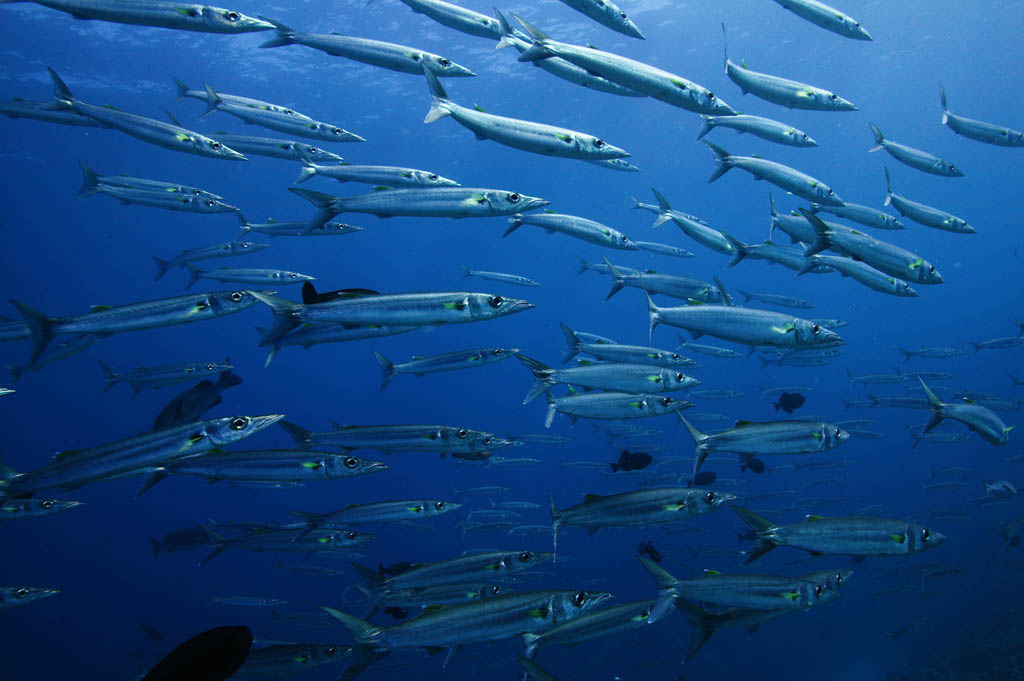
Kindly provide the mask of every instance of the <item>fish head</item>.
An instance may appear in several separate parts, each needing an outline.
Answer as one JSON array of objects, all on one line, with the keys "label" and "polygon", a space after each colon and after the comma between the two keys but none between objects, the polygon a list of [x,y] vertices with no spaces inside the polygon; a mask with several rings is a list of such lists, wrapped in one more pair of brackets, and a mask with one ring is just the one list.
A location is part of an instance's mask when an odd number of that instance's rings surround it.
[{"label": "fish head", "polygon": [[837,426],[830,424],[824,423],[820,425],[823,438],[824,450],[829,450],[834,449],[849,440],[851,436],[849,432]]},{"label": "fish head", "polygon": [[7,606],[18,605],[58,594],[60,592],[55,589],[41,588],[20,586],[18,587],[7,587],[0,589],[0,604]]},{"label": "fish head", "polygon": [[350,654],[353,650],[352,646],[348,646],[333,644],[328,645],[322,645],[312,646],[309,650],[313,662],[318,663],[327,663],[341,658]]},{"label": "fish head", "polygon": [[469,318],[473,320],[480,320],[489,319],[525,311],[534,307],[532,303],[521,299],[509,298],[497,294],[477,293],[471,293],[466,295],[464,299],[468,304]]},{"label": "fish head", "polygon": [[811,192],[815,195],[817,199],[816,203],[827,206],[841,206],[846,205],[839,197],[829,186],[822,182],[815,180],[810,180],[810,186]]},{"label": "fish head", "polygon": [[415,170],[411,172],[411,178],[419,185],[425,187],[434,187],[449,186],[456,187],[461,185],[457,182],[434,173],[425,171]]},{"label": "fish head", "polygon": [[724,505],[729,504],[737,499],[737,495],[728,492],[724,492],[706,489],[689,488],[686,503],[690,515],[698,515],[710,512]]},{"label": "fish head", "polygon": [[701,381],[695,377],[689,376],[680,371],[666,370],[662,372],[666,377],[665,385],[667,390],[671,390],[688,389],[700,385]]},{"label": "fish head", "polygon": [[438,77],[471,77],[476,75],[473,71],[454,62],[446,57],[421,52],[417,55],[421,64],[428,68]]},{"label": "fish head", "polygon": [[213,445],[220,447],[232,444],[250,436],[276,423],[285,417],[282,413],[262,416],[239,416],[211,419],[205,422],[206,436]]},{"label": "fish head", "polygon": [[501,558],[500,562],[504,569],[508,573],[513,573],[533,568],[553,558],[554,553],[546,552],[537,552],[525,550],[526,551],[511,552],[506,554]]},{"label": "fish head", "polygon": [[908,524],[901,539],[905,541],[907,553],[915,553],[936,547],[946,539],[945,535],[934,531],[927,527],[914,524]]},{"label": "fish head", "polygon": [[521,349],[515,348],[487,348],[483,350],[485,355],[496,361],[499,359],[508,358],[518,355],[521,351]]},{"label": "fish head", "polygon": [[42,499],[44,500],[29,500],[36,512],[48,513],[66,510],[80,506],[82,506],[84,502],[69,500]]},{"label": "fish head", "polygon": [[[964,173],[955,164],[951,163],[945,163],[943,169],[946,175],[953,177],[963,177]],[[966,223],[963,224],[966,226]]]},{"label": "fish head", "polygon": [[332,152],[327,151],[315,146],[303,144],[303,146],[310,159],[317,162],[326,162],[341,163],[345,160],[340,156]]},{"label": "fish head", "polygon": [[322,466],[327,479],[341,478],[386,470],[390,468],[387,464],[380,462],[347,455],[331,455],[323,458],[317,465]]},{"label": "fish head", "polygon": [[319,544],[341,549],[357,546],[370,541],[377,537],[373,534],[351,530],[336,530],[328,534],[321,536],[315,536],[315,541]]},{"label": "fish head", "polygon": [[944,279],[937,269],[930,263],[922,258],[918,258],[908,266],[914,276],[913,280],[919,283],[926,284],[940,284],[944,283]]},{"label": "fish head", "polygon": [[818,143],[805,132],[794,128],[791,128],[785,133],[796,147],[817,147]]},{"label": "fish head", "polygon": [[226,315],[243,310],[255,304],[259,301],[249,291],[232,291],[230,292],[214,292],[207,295],[207,301],[217,315]]},{"label": "fish head", "polygon": [[608,143],[602,139],[594,136],[582,133],[575,133],[571,135],[558,136],[560,139],[573,146],[579,151],[585,153],[589,156],[599,159],[613,159],[629,157],[629,153],[622,149]]},{"label": "fish head", "polygon": [[555,592],[550,600],[549,616],[553,616],[553,623],[560,624],[578,618],[593,610],[601,603],[613,597],[611,593],[582,591],[563,591]]},{"label": "fish head", "polygon": [[207,197],[203,198],[197,197],[196,201],[193,205],[197,212],[204,213],[213,213],[238,212],[239,208],[231,205],[221,200]]},{"label": "fish head", "polygon": [[501,190],[486,190],[482,195],[496,215],[521,213],[551,204],[547,200],[518,193]]},{"label": "fish head", "polygon": [[200,15],[202,23],[212,31],[222,33],[236,33],[261,31],[274,29],[274,25],[266,21],[250,17],[236,11],[209,6],[203,6],[200,10],[188,8],[189,17],[195,17],[196,14]]},{"label": "fish head", "polygon": [[684,400],[674,398],[664,395],[647,394],[637,397],[642,397],[642,403],[649,414],[654,415],[668,414],[680,411],[694,406],[694,403]]},{"label": "fish head", "polygon": [[186,134],[182,132],[179,135],[178,139],[184,143],[191,145],[195,152],[201,155],[215,157],[227,160],[247,161],[247,159],[244,155],[232,149],[215,139],[204,136],[196,133]]},{"label": "fish head", "polygon": [[887,280],[890,285],[892,292],[896,295],[902,297],[918,297],[917,293],[906,281],[892,277],[886,277]]},{"label": "fish head", "polygon": [[283,284],[297,283],[307,281],[315,281],[315,278],[311,276],[299,273],[281,270],[282,271],[276,271],[272,276],[273,279]]},{"label": "fish head", "polygon": [[239,255],[247,253],[252,253],[263,250],[269,247],[269,244],[247,241],[237,241],[229,243],[229,250],[232,255]]},{"label": "fish head", "polygon": [[729,116],[738,115],[735,110],[713,92],[695,84],[691,84],[690,89],[696,91],[695,99],[703,114],[714,116]]},{"label": "fish head", "polygon": [[440,500],[428,500],[420,502],[421,506],[418,512],[422,512],[424,516],[438,516],[462,507],[462,504]]},{"label": "fish head", "polygon": [[339,235],[357,232],[364,229],[360,227],[337,222],[329,222],[316,229],[313,233],[325,235]]},{"label": "fish head", "polygon": [[797,346],[807,347],[808,346],[829,347],[843,344],[844,342],[838,334],[815,321],[800,319],[794,319],[792,324]]}]

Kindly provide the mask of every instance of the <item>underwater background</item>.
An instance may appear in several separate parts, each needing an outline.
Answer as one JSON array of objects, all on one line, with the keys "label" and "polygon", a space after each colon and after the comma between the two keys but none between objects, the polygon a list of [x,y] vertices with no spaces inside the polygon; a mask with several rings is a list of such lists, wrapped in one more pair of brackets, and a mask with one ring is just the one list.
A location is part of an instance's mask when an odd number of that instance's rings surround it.
[{"label": "underwater background", "polygon": [[[946,360],[911,359],[910,368],[951,372],[944,385],[1020,400],[1021,348],[971,353],[969,342],[1017,334],[1016,319],[1024,319],[1021,266],[1024,150],[981,145],[943,128],[936,83],[944,85],[953,112],[1024,128],[1020,39],[1024,2],[842,2],[870,30],[874,42],[849,41],[805,22],[768,0],[620,2],[648,38],[641,42],[611,32],[554,0],[507,6],[560,41],[598,46],[678,73],[713,90],[739,111],[777,118],[811,134],[819,148],[789,148],[723,129],[707,137],[736,155],[761,154],[825,180],[846,200],[882,208],[885,165],[898,192],[965,217],[978,234],[948,234],[916,225],[874,235],[922,254],[944,273],[945,285],[916,287],[920,298],[886,297],[834,275],[793,277],[792,271],[751,260],[727,270],[728,258],[694,243],[669,222],[652,231],[650,213],[630,209],[655,186],[672,204],[751,244],[768,238],[770,188],[781,213],[806,203],[739,171],[707,185],[714,160],[696,139],[698,116],[651,100],[588,91],[515,59],[516,51],[445,28],[394,0],[236,2],[231,8],[312,32],[336,32],[417,46],[472,68],[479,76],[443,81],[454,101],[496,113],[591,132],[628,151],[642,173],[623,173],[572,160],[540,156],[480,140],[450,119],[423,125],[430,98],[424,80],[298,47],[258,50],[271,33],[223,36],[79,20],[31,3],[0,6],[0,97],[46,100],[53,94],[45,66],[52,66],[80,99],[162,119],[166,108],[193,130],[289,138],[216,113],[199,121],[203,103],[176,99],[173,79],[285,105],[363,136],[365,144],[324,144],[348,162],[425,168],[468,186],[500,188],[547,199],[556,211],[602,221],[634,238],[688,248],[696,259],[609,250],[526,227],[503,239],[505,218],[450,220],[342,214],[338,219],[365,230],[332,239],[274,238],[271,248],[224,265],[282,268],[313,275],[322,290],[358,287],[386,292],[470,290],[527,298],[536,308],[507,318],[303,350],[285,347],[267,368],[256,330],[271,319],[266,305],[205,323],[115,335],[63,363],[24,376],[0,405],[3,461],[19,472],[43,465],[53,452],[102,444],[144,431],[178,387],[131,396],[121,385],[106,394],[97,359],[119,368],[229,358],[243,380],[209,416],[282,413],[305,428],[327,431],[331,419],[345,424],[438,423],[511,434],[544,432],[544,403],[520,404],[533,379],[517,361],[419,378],[401,375],[383,392],[374,349],[395,361],[469,347],[510,346],[555,366],[566,348],[559,323],[628,343],[647,343],[647,308],[642,292],[628,287],[606,303],[607,276],[577,272],[578,257],[723,282],[728,288],[804,297],[816,306],[806,317],[843,319],[844,352],[825,367],[760,367],[755,357],[725,360],[696,354],[701,388],[744,391],[736,400],[698,402],[693,411],[724,413],[731,419],[772,420],[777,413],[758,386],[811,386],[803,412],[834,420],[871,417],[882,439],[853,439],[829,456],[854,462],[844,468],[793,472],[741,473],[734,462],[707,466],[741,482],[729,491],[743,496],[793,488],[796,496],[754,505],[767,511],[810,495],[840,499],[817,510],[786,510],[779,519],[795,523],[806,513],[843,516],[876,504],[879,517],[907,518],[937,510],[966,511],[966,517],[925,521],[948,538],[940,548],[919,555],[874,557],[857,565],[838,602],[766,624],[753,636],[725,629],[683,666],[690,630],[681,614],[613,638],[541,651],[537,660],[561,679],[878,679],[939,669],[930,678],[1009,678],[1024,654],[1019,577],[1024,548],[1007,544],[998,529],[1023,515],[1019,499],[989,506],[969,502],[985,492],[978,478],[1021,481],[1019,431],[1000,449],[974,437],[954,445],[912,447],[905,427],[925,421],[924,411],[843,409],[843,400],[904,393],[901,386],[851,386],[848,374],[890,373],[903,362],[898,347],[952,346],[966,354]],[[512,488],[506,498],[536,502],[521,523],[548,524],[547,493],[563,508],[584,496],[633,490],[640,476],[561,468],[567,461],[615,461],[620,449],[603,430],[558,416],[549,432],[571,438],[570,445],[528,444],[499,454],[542,459],[536,466],[502,467],[414,453],[391,454],[386,473],[289,489],[248,488],[175,475],[136,500],[137,478],[99,483],[62,496],[86,502],[79,510],[0,524],[0,584],[57,587],[59,596],[0,613],[1,678],[135,678],[181,640],[216,624],[246,624],[263,640],[350,643],[342,625],[290,626],[265,609],[211,604],[217,596],[244,594],[286,599],[278,613],[311,612],[320,604],[360,612],[347,560],[309,559],[346,572],[338,578],[280,572],[302,557],[231,551],[198,568],[204,550],[154,555],[148,538],[212,520],[287,523],[290,508],[320,512],[383,499],[450,499],[456,490],[490,484]],[[195,215],[120,204],[107,196],[77,199],[80,161],[102,173],[178,181],[220,194],[253,221],[309,219],[311,206],[287,192],[301,165],[253,155],[247,163],[226,163],[167,151],[110,130],[3,118],[1,291],[50,315],[183,294],[188,271],[174,269],[156,283],[154,258],[234,237],[239,227],[233,214]],[[700,532],[669,534],[660,529],[562,530],[558,558],[530,587],[610,590],[616,604],[654,596],[653,582],[634,558],[637,544],[650,539],[667,556],[663,566],[679,577],[740,567],[742,522],[726,510],[689,521]],[[474,547],[549,550],[550,536],[459,531],[459,511],[410,526],[373,530],[378,539],[362,548],[366,565],[442,560]],[[365,679],[513,678],[521,642],[468,645],[444,670],[442,656],[397,651],[362,674]],[[722,72],[722,22],[733,61],[831,89],[858,105],[854,113],[793,112],[740,93]],[[957,162],[966,177],[925,176],[870,148],[869,120],[894,139]],[[757,571],[793,574],[850,562],[782,549],[760,560]],[[633,422],[660,430],[667,455],[693,455],[693,442],[673,416]],[[524,275],[544,284],[531,290],[463,277],[460,266]],[[927,491],[930,470],[968,466],[970,486]],[[246,449],[292,446],[285,431],[274,427],[245,442]],[[317,177],[302,186],[337,195],[361,193],[367,187]],[[0,346],[4,365],[24,364],[30,344],[22,340]],[[675,328],[656,328],[651,345],[671,349],[679,343]],[[342,668],[331,664],[295,678],[334,679]],[[936,566],[963,570],[927,581],[921,573]],[[839,477],[834,485],[804,491],[806,481]],[[162,644],[145,636],[140,621],[164,633]],[[467,0],[460,4],[489,15],[490,3]],[[204,280],[191,290],[232,289]],[[488,508],[487,498],[468,498],[468,507]]]}]

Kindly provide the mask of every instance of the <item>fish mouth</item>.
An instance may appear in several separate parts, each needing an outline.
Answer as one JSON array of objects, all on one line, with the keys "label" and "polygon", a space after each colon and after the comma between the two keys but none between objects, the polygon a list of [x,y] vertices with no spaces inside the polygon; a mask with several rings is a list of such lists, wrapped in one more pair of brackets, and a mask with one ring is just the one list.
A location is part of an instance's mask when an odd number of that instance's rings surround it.
[{"label": "fish mouth", "polygon": [[343,135],[339,138],[334,141],[342,142],[366,142],[366,139],[357,134],[348,131],[344,131]]},{"label": "fish mouth", "polygon": [[369,462],[365,470],[367,472],[373,472],[386,470],[391,469],[389,465],[382,462],[372,461],[374,462]]},{"label": "fish mouth", "polygon": [[631,157],[630,153],[621,148],[605,143],[604,147],[601,151],[601,158],[606,159],[614,159]]},{"label": "fish mouth", "polygon": [[519,212],[531,210],[545,206],[550,205],[550,201],[541,198],[531,197],[522,197],[524,202]]},{"label": "fish mouth", "polygon": [[509,307],[508,314],[520,312],[535,308],[534,304],[524,300],[516,300],[510,301],[506,298],[506,302],[509,303]]},{"label": "fish mouth", "polygon": [[260,31],[271,30],[275,29],[274,25],[261,19],[248,17],[240,24],[247,28]]},{"label": "fish mouth", "polygon": [[247,157],[240,153],[223,145],[222,145],[220,157],[228,160],[247,161]]},{"label": "fish mouth", "polygon": [[249,417],[251,424],[250,435],[254,434],[282,420],[286,416],[283,414],[270,414],[272,415],[257,416]]}]

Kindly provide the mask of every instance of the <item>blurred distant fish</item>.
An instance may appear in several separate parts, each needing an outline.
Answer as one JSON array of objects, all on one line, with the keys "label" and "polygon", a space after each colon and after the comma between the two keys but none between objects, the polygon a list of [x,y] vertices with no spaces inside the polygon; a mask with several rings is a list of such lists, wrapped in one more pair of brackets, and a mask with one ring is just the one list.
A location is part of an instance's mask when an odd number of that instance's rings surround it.
[{"label": "blurred distant fish", "polygon": [[842,206],[828,206],[811,203],[811,211],[815,213],[823,211],[872,228],[887,230],[904,230],[904,226],[896,217],[872,207],[847,202]]},{"label": "blurred distant fish", "polygon": [[317,162],[326,163],[341,163],[345,160],[340,156],[307,143],[291,140],[233,134],[223,131],[215,131],[218,140],[243,154],[250,154],[295,161],[301,160],[299,149],[304,151]]},{"label": "blurred distant fish", "polygon": [[996,497],[1003,498],[1010,498],[1017,495],[1018,491],[1013,484],[1005,480],[990,480],[982,479],[986,492]]},{"label": "blurred distant fish", "polygon": [[[236,239],[230,242],[215,244],[184,250],[172,258],[165,260],[153,256],[158,268],[153,281],[159,280],[172,266],[185,267],[187,263],[201,260],[237,256],[258,252],[269,247],[269,244],[258,243]],[[244,218],[240,216],[242,223],[247,225]]]},{"label": "blurred distant fish", "polygon": [[169,385],[212,377],[234,368],[228,360],[223,363],[215,362],[194,362],[179,364],[149,367],[141,367],[133,372],[116,373],[102,361],[97,361],[108,383],[103,391],[104,395],[117,384],[122,382],[131,385],[134,391],[133,398],[145,389],[158,389]]},{"label": "blurred distant fish", "polygon": [[794,410],[804,405],[806,399],[804,395],[797,393],[783,392],[779,397],[779,401],[773,403],[776,411],[781,409],[787,413],[792,414]]},{"label": "blurred distant fish", "polygon": [[301,283],[316,280],[312,276],[284,270],[259,268],[232,268],[224,267],[212,270],[202,270],[190,261],[185,263],[191,274],[186,289],[202,279],[208,279],[226,283],[234,283],[256,285],[274,285],[278,286]]},{"label": "blurred distant fish", "polygon": [[299,147],[297,151],[302,161],[303,166],[295,183],[300,183],[315,176],[327,177],[342,183],[349,182],[365,183],[393,187],[425,187],[460,186],[459,183],[432,172],[408,168],[388,166],[352,165],[348,164],[336,165],[318,165],[303,148]]},{"label": "blurred distant fish", "polygon": [[[351,341],[372,338],[376,338],[415,331],[420,327],[413,326],[367,326],[348,329],[340,325],[324,323],[325,324],[308,324],[275,339],[268,344],[269,348],[265,366],[269,366],[281,348],[291,346],[307,349],[319,344]],[[266,331],[258,326],[257,330],[261,335],[265,335]]]},{"label": "blurred distant fish", "polygon": [[1015,426],[1006,426],[994,412],[983,406],[971,403],[963,404],[944,403],[927,387],[923,380],[918,378],[925,391],[931,411],[931,417],[923,432],[927,433],[945,419],[949,418],[962,422],[992,445],[1006,445],[1008,441],[1008,434]]},{"label": "blurred distant fish", "polygon": [[639,249],[650,252],[671,257],[688,258],[696,257],[696,255],[688,250],[673,246],[654,242],[638,241],[634,241]]},{"label": "blurred distant fish", "polygon": [[139,627],[152,642],[160,642],[164,640],[164,635],[158,629],[144,621],[139,621]]},{"label": "blurred distant fish", "polygon": [[13,607],[58,594],[60,592],[55,589],[18,586],[10,586],[8,587],[0,586],[0,609]]},{"label": "blurred distant fish", "polygon": [[78,194],[80,199],[96,193],[105,193],[119,199],[124,203],[136,203],[192,212],[210,213],[238,211],[237,207],[227,205],[221,201],[222,197],[199,188],[176,183],[117,175],[101,176],[84,164],[79,162],[83,176],[83,184]]},{"label": "blurred distant fish", "polygon": [[579,333],[574,331],[563,323],[561,327],[568,346],[566,355],[563,359],[563,365],[580,353],[586,353],[605,361],[634,364],[645,364],[670,368],[694,367],[698,365],[696,361],[675,353],[651,347],[602,343],[594,343],[584,342],[580,337]]},{"label": "blurred distant fish", "polygon": [[176,102],[189,97],[207,103],[208,109],[199,117],[202,118],[217,110],[216,106],[219,102],[291,116],[308,121],[313,121],[310,117],[293,110],[291,108],[252,98],[241,96],[217,93],[215,99],[211,101],[209,94],[212,89],[207,86],[199,90],[191,89],[179,79],[174,78],[178,96]]},{"label": "blurred distant fish", "polygon": [[508,227],[504,233],[503,239],[524,224],[539,227],[549,234],[557,232],[597,245],[622,250],[638,250],[638,248],[626,234],[598,222],[582,217],[547,212],[530,215],[525,215],[518,212],[508,218]]},{"label": "blurred distant fish", "polygon": [[[81,506],[83,502],[67,500],[45,499],[9,499],[0,504],[0,521],[43,516]],[[0,463],[0,471],[5,467]]]},{"label": "blurred distant fish", "polygon": [[201,526],[196,525],[169,533],[161,540],[150,537],[150,542],[153,548],[154,559],[163,551],[170,553],[180,551],[191,550],[209,545],[209,537]]},{"label": "blurred distant fish", "polygon": [[843,201],[839,197],[828,185],[804,173],[785,165],[758,157],[731,156],[726,150],[705,140],[704,143],[713,154],[715,159],[716,169],[709,179],[709,183],[713,182],[735,166],[753,175],[756,179],[765,180],[809,201],[825,205],[842,205]]},{"label": "blurred distant fish", "polygon": [[775,0],[778,4],[802,18],[829,31],[848,38],[865,41],[871,41],[872,37],[855,19],[832,7],[816,0]]},{"label": "blurred distant fish", "polygon": [[159,661],[140,681],[180,681],[184,679],[195,681],[223,681],[233,675],[242,665],[248,656],[253,639],[252,634],[248,627],[240,626],[224,626],[208,630],[197,635],[184,642]]},{"label": "blurred distant fish", "polygon": [[654,394],[635,394],[612,392],[599,392],[580,394],[574,392],[565,397],[555,398],[549,392],[546,393],[548,409],[544,427],[550,427],[556,413],[563,413],[574,423],[579,418],[616,420],[656,416],[673,413],[694,406],[692,402]]},{"label": "blurred distant fish", "polygon": [[411,361],[396,365],[379,352],[373,352],[382,370],[382,381],[380,390],[383,391],[394,377],[400,373],[411,374],[421,377],[427,374],[467,369],[487,365],[516,356],[520,349],[514,348],[483,348],[477,349],[455,351],[427,357],[413,357]]},{"label": "blurred distant fish", "polygon": [[255,224],[247,222],[243,217],[239,237],[243,237],[251,232],[258,232],[272,237],[285,236],[336,236],[363,231],[362,227],[355,226],[337,222],[328,222],[317,226],[310,230],[307,222],[279,222],[271,219],[268,223]]},{"label": "blurred distant fish", "polygon": [[[46,108],[48,102],[28,100],[17,98],[0,103],[0,113],[11,118],[26,118],[46,122],[87,127],[100,127],[99,123],[84,115],[70,110],[54,110]],[[16,0],[6,0],[11,3]]]},{"label": "blurred distant fish", "polygon": [[968,342],[974,349],[975,354],[982,350],[1007,349],[1024,346],[1024,336],[1019,336],[1015,337],[1004,337],[991,339],[986,341],[976,342]]},{"label": "blurred distant fish", "polygon": [[612,472],[641,470],[649,466],[653,459],[652,455],[642,452],[631,452],[627,450],[623,450],[620,454],[617,462],[612,462],[610,465]]},{"label": "blurred distant fish", "polygon": [[[125,2],[121,0],[30,0],[46,7],[66,12],[76,19],[93,19],[119,23],[168,28],[207,33],[236,34],[268,30],[272,29],[273,25],[265,21],[255,19],[235,11],[207,5],[183,2],[155,0],[146,0],[142,2]],[[2,0],[6,2],[23,2],[28,0]]]},{"label": "blurred distant fish", "polygon": [[[12,382],[16,382],[23,375],[30,370],[37,372],[43,368],[67,359],[80,353],[91,347],[97,339],[97,335],[89,334],[77,334],[64,341],[56,342],[50,345],[35,362],[33,366],[21,366],[7,365],[6,367],[11,372]],[[12,389],[0,389],[12,392]]]},{"label": "blurred distant fish", "polygon": [[956,114],[949,110],[945,90],[939,85],[940,99],[943,111],[941,123],[947,126],[957,134],[985,143],[999,146],[1016,147],[1024,147],[1024,133],[1001,126],[970,119]]},{"label": "blurred distant fish", "polygon": [[537,287],[542,285],[540,283],[521,275],[510,274],[480,270],[476,270],[463,266],[462,267],[465,277],[474,277],[511,284],[530,287]]},{"label": "blurred distant fish", "polygon": [[565,4],[590,18],[596,22],[621,34],[643,40],[645,38],[641,31],[622,9],[609,0],[560,0]]},{"label": "blurred distant fish", "polygon": [[222,403],[221,392],[226,389],[242,383],[242,379],[229,370],[221,373],[216,382],[204,380],[174,397],[161,411],[156,418],[153,426],[154,430],[190,423],[199,420],[204,413]]}]

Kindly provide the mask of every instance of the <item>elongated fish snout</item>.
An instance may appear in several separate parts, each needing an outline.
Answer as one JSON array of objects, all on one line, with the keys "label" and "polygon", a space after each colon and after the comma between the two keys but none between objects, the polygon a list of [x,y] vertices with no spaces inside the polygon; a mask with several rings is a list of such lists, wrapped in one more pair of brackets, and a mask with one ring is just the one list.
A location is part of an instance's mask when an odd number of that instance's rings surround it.
[{"label": "elongated fish snout", "polygon": [[230,160],[243,161],[247,161],[248,159],[246,156],[226,146],[222,146],[222,154],[224,158]]},{"label": "elongated fish snout", "polygon": [[237,25],[240,27],[244,27],[248,30],[253,32],[269,30],[274,30],[275,28],[274,24],[264,20],[246,16],[239,20]]},{"label": "elongated fish snout", "polygon": [[250,424],[249,429],[250,435],[260,431],[280,421],[285,418],[285,414],[270,414],[272,415],[257,416],[249,417]]},{"label": "elongated fish snout", "polygon": [[521,195],[522,206],[518,209],[523,212],[539,208],[550,205],[550,201],[540,198]]},{"label": "elongated fish snout", "polygon": [[525,311],[534,308],[535,305],[525,300],[511,299],[506,298],[505,300],[509,307],[508,314]]}]

